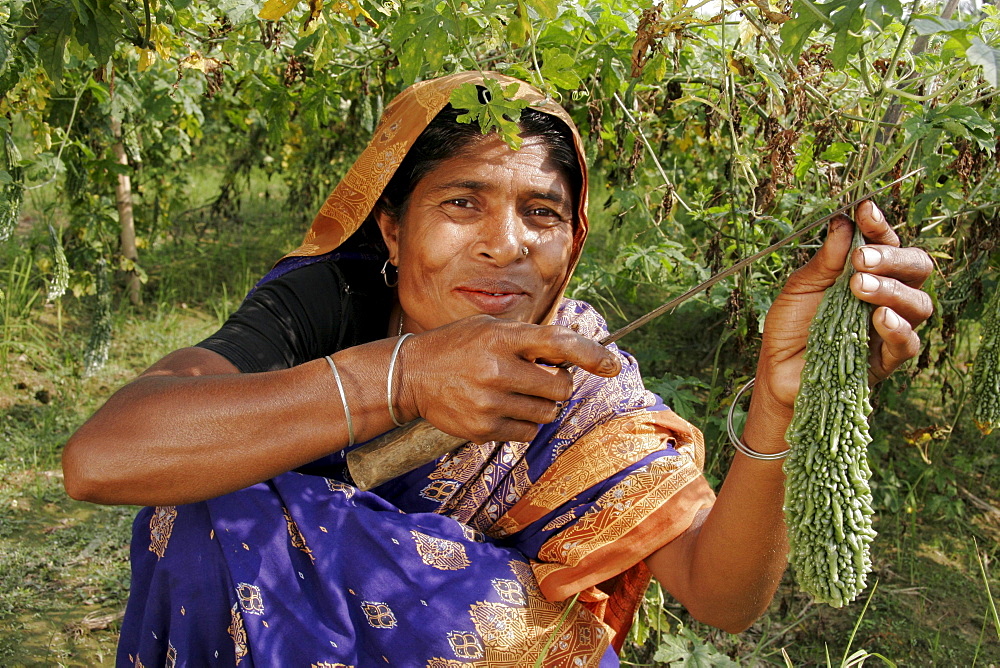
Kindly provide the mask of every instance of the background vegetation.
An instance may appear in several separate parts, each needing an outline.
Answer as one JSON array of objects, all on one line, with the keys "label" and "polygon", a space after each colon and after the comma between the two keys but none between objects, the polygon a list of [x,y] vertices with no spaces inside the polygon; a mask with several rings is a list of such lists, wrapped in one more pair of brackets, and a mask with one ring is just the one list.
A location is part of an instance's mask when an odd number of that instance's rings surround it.
[{"label": "background vegetation", "polygon": [[[734,637],[696,625],[656,587],[651,589],[625,657],[632,665],[837,664],[858,649],[911,665],[997,665],[1000,661],[1000,624],[989,591],[1000,591],[995,565],[1000,549],[998,440],[971,425],[970,367],[979,345],[979,322],[1000,270],[998,110],[1000,18],[992,5],[847,1],[640,3],[562,0],[267,1],[8,0],[0,9],[0,411],[5,452],[0,463],[0,665],[109,664],[128,582],[127,541],[132,510],[74,504],[62,494],[58,460],[66,436],[117,387],[169,350],[195,342],[219,325],[270,263],[297,244],[320,202],[366,142],[385,101],[413,81],[461,69],[492,69],[531,80],[568,107],[585,135],[593,171],[593,236],[571,290],[621,324],[849,199],[920,166],[924,171],[883,194],[877,201],[906,243],[925,247],[939,265],[928,290],[937,303],[920,360],[880,387],[870,449],[877,514],[871,599],[837,611],[809,603],[789,575],[768,615],[746,633]],[[818,236],[778,252],[622,342],[641,359],[651,388],[706,432],[711,480],[721,480],[731,457],[721,425],[735,389],[752,374],[763,316],[784,279],[818,243]]]}]

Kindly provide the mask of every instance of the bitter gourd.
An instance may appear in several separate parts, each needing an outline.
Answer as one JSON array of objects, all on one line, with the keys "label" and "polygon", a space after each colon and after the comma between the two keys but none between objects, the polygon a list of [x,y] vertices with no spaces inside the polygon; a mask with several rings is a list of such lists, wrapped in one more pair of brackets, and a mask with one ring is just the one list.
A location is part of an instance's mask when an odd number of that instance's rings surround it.
[{"label": "bitter gourd", "polygon": [[0,184],[0,242],[5,241],[11,237],[17,224],[24,192],[23,187],[23,170],[20,164],[20,154],[9,133],[3,133],[3,146],[2,153],[4,160],[3,167],[10,178],[7,182]]},{"label": "bitter gourd", "polygon": [[[849,280],[854,271],[849,257],[843,272],[834,285],[827,290],[810,325],[800,389],[794,404],[794,416],[785,436],[791,451],[785,463],[785,513],[790,547],[789,560],[801,588],[817,600],[839,608],[854,599],[864,587],[871,568],[869,547],[875,535],[871,519],[873,513],[866,448],[870,441],[867,419],[872,410],[869,402],[868,353],[870,306],[850,293]],[[852,250],[864,243],[860,231],[856,229]]]},{"label": "bitter gourd", "polygon": [[988,434],[994,429],[1000,426],[1000,283],[998,283],[984,313],[980,346],[974,361],[972,387],[975,404],[973,412],[974,422],[983,434]]},{"label": "bitter gourd", "polygon": [[48,228],[52,245],[54,260],[54,265],[53,274],[50,280],[48,288],[47,301],[53,301],[60,298],[66,291],[68,287],[69,277],[69,267],[60,235],[51,224]]},{"label": "bitter gourd", "polygon": [[102,258],[97,261],[95,275],[96,293],[94,318],[91,327],[90,338],[84,356],[84,376],[89,377],[97,373],[107,362],[110,350],[112,334],[112,297],[107,262]]}]

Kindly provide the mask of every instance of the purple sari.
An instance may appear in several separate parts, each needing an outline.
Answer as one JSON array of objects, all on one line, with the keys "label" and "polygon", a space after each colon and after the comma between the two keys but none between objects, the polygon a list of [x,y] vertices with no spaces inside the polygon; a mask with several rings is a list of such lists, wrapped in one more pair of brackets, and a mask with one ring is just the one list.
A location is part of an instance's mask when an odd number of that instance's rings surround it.
[{"label": "purple sari", "polygon": [[[351,486],[342,451],[305,467],[221,497],[185,506],[144,508],[135,519],[132,546],[133,584],[119,644],[118,666],[428,666],[618,666],[617,653],[650,576],[641,560],[684,531],[700,509],[710,506],[714,498],[700,471],[704,461],[700,434],[644,389],[635,360],[622,352],[623,373],[609,380],[576,370],[574,394],[557,421],[542,427],[533,442],[470,444],[368,493]],[[585,303],[565,299],[555,322],[597,339],[607,331],[602,318]]]}]

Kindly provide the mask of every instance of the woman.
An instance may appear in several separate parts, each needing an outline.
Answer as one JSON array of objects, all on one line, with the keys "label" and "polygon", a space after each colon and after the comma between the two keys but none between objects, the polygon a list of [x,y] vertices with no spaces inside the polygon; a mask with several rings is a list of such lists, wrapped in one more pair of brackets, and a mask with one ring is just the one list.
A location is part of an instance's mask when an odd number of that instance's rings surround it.
[{"label": "woman", "polygon": [[[112,397],[71,439],[63,456],[67,491],[77,499],[147,505],[134,523],[132,588],[118,656],[119,665],[510,666],[612,666],[651,573],[699,619],[733,632],[744,629],[767,607],[785,566],[781,463],[737,454],[717,499],[700,473],[703,457],[700,433],[644,390],[633,358],[595,343],[607,329],[588,305],[561,298],[586,238],[586,171],[579,137],[566,113],[523,82],[517,95],[535,109],[521,119],[523,146],[515,153],[496,136],[456,122],[446,105],[452,89],[483,76],[465,72],[411,87],[389,105],[371,143],[319,213],[302,247],[278,264],[219,333],[196,347],[174,351]],[[839,274],[850,246],[851,221],[841,217],[818,254],[792,277],[768,314],[756,385],[742,439],[759,454],[783,451],[809,320],[823,292]],[[931,266],[922,251],[902,248],[878,210],[868,202],[857,209],[856,220],[872,244],[855,253],[854,293],[875,305],[872,372],[880,380],[920,348],[913,328],[929,316],[929,299],[919,289]],[[352,487],[343,463],[345,451],[417,416],[470,442],[453,453],[367,493]],[[579,367],[571,373],[551,365],[566,361]]]}]

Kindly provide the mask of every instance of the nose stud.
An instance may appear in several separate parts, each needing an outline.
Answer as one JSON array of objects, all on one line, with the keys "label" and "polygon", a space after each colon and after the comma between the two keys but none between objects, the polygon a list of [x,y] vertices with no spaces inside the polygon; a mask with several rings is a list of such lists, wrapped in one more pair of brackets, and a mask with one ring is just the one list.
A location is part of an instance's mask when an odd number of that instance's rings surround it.
[{"label": "nose stud", "polygon": [[521,248],[521,252],[523,256],[528,256],[529,252],[529,248],[526,246],[522,246]]}]

